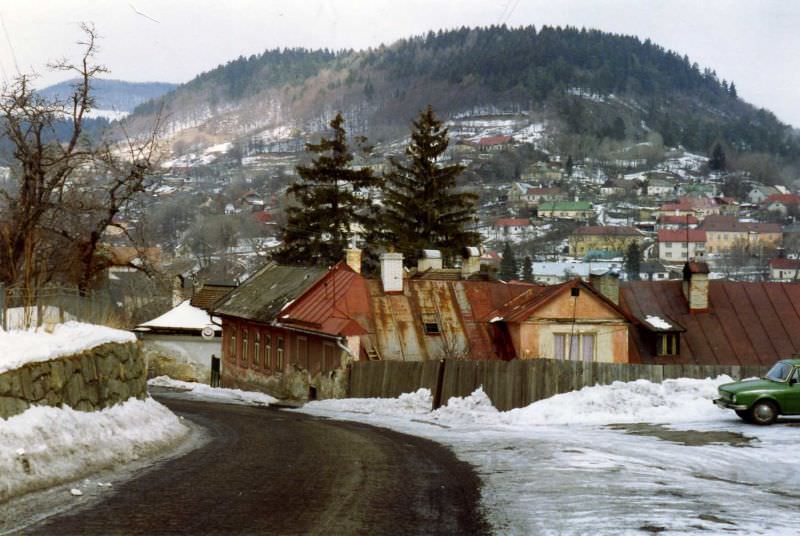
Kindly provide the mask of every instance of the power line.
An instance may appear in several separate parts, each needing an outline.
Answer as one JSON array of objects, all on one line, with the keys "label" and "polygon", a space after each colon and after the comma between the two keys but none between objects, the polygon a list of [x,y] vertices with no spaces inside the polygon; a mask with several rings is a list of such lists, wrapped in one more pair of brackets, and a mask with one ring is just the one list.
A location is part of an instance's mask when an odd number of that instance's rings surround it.
[{"label": "power line", "polygon": [[[18,64],[15,51],[12,43],[10,37],[9,33],[5,24],[4,19],[0,11],[0,24],[2,26],[6,39],[8,45],[12,56],[12,58],[17,75],[21,74]],[[3,70],[3,74],[5,78],[5,70]]]}]

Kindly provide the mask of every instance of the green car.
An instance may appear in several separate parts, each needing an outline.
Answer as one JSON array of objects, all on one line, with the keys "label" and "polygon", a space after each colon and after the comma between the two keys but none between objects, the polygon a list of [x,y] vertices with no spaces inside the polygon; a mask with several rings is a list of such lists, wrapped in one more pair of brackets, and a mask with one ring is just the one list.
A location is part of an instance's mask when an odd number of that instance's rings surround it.
[{"label": "green car", "polygon": [[722,385],[718,387],[720,398],[713,401],[720,407],[734,410],[739,417],[748,422],[763,425],[773,424],[779,415],[800,415],[800,359],[786,359],[776,363],[762,379],[741,381]]}]

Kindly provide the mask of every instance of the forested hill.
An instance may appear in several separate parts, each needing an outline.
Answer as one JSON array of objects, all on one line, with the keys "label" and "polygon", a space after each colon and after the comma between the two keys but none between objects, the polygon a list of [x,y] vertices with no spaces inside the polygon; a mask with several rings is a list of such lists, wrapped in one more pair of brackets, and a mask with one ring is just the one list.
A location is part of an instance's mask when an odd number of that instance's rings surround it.
[{"label": "forested hill", "polygon": [[[791,129],[766,110],[756,108],[738,98],[734,82],[719,79],[714,71],[655,44],[634,37],[566,27],[512,28],[502,26],[433,32],[364,51],[312,51],[301,49],[270,50],[258,55],[239,58],[195,78],[164,97],[174,133],[191,126],[226,138],[287,126],[305,132],[319,127],[337,110],[342,110],[352,129],[381,140],[407,128],[409,120],[429,102],[444,117],[474,113],[527,111],[540,113],[560,123],[565,131],[598,138],[623,136],[632,140],[657,130],[668,146],[681,144],[691,150],[706,151],[715,141],[722,140],[738,151],[774,153],[795,160],[800,154],[800,145]],[[158,108],[155,101],[140,105],[134,115],[142,119]]]},{"label": "forested hill", "polygon": [[[121,112],[131,112],[138,105],[149,100],[158,98],[175,88],[176,84],[157,82],[128,82],[119,80],[101,79],[95,79],[92,85],[92,92],[96,100],[96,108],[102,110],[113,110]],[[39,94],[46,98],[64,98],[72,93],[72,86],[76,80],[70,80],[52,85],[40,90]]]}]

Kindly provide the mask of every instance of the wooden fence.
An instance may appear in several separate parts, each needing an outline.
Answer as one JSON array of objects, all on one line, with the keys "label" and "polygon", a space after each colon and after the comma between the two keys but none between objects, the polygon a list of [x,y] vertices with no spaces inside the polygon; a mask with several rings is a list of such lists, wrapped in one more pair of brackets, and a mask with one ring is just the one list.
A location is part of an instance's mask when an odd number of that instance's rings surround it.
[{"label": "wooden fence", "polygon": [[533,402],[558,394],[581,389],[585,386],[610,384],[615,381],[629,381],[644,379],[655,382],[675,378],[692,378],[701,379],[726,374],[735,379],[764,375],[766,367],[755,366],[646,365],[640,364],[590,363],[545,359],[498,361],[485,360],[481,361],[449,360],[413,362],[382,361],[356,362],[349,367],[348,397],[394,397],[426,387],[433,392],[434,407],[445,404],[449,398],[467,396],[481,386],[496,408],[503,411],[526,406]]}]

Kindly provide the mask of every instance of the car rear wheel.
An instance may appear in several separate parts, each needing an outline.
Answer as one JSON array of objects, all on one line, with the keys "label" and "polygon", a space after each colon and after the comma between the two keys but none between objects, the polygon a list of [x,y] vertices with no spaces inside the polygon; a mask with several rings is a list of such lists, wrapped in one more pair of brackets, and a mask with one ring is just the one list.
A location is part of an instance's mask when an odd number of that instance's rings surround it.
[{"label": "car rear wheel", "polygon": [[736,415],[744,421],[747,422],[752,422],[751,416],[749,411],[747,410],[735,410]]},{"label": "car rear wheel", "polygon": [[753,422],[760,425],[768,425],[774,423],[778,415],[778,411],[776,405],[772,402],[767,400],[755,402],[750,411],[750,417]]}]

